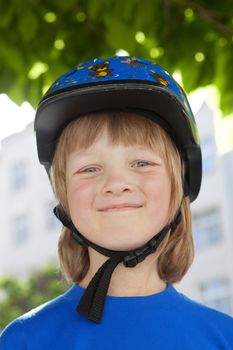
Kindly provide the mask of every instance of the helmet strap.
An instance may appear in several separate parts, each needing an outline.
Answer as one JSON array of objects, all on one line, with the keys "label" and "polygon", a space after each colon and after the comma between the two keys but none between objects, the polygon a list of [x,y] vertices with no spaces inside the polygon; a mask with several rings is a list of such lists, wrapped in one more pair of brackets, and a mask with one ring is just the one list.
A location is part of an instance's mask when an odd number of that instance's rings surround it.
[{"label": "helmet strap", "polygon": [[76,228],[61,206],[57,205],[53,210],[55,215],[62,223],[65,226],[71,230],[71,234],[75,241],[86,248],[89,246],[102,254],[110,257],[98,270],[90,282],[79,304],[76,309],[78,312],[96,323],[100,323],[104,309],[105,301],[112,274],[117,265],[122,262],[127,267],[132,268],[142,261],[149,255],[155,252],[162,241],[165,237],[169,230],[174,231],[181,221],[181,204],[171,223],[167,225],[142,247],[135,250],[127,251],[117,251],[108,249],[100,246],[86,239]]}]

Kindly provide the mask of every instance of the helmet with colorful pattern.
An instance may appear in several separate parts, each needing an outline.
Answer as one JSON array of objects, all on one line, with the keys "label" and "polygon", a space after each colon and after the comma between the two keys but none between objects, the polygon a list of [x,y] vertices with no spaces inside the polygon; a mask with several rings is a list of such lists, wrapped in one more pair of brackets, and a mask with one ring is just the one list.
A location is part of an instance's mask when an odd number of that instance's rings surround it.
[{"label": "helmet with colorful pattern", "polygon": [[79,64],[56,80],[41,100],[36,113],[35,128],[39,161],[44,165],[48,175],[52,162],[58,138],[62,131],[74,118],[90,112],[104,110],[121,110],[138,112],[160,124],[169,134],[177,146],[186,164],[186,170],[185,179],[189,193],[190,201],[194,200],[198,195],[201,183],[201,154],[197,126],[191,109],[185,93],[181,87],[168,72],[158,65],[150,61],[138,57],[122,56],[117,56],[100,60],[96,58]]}]

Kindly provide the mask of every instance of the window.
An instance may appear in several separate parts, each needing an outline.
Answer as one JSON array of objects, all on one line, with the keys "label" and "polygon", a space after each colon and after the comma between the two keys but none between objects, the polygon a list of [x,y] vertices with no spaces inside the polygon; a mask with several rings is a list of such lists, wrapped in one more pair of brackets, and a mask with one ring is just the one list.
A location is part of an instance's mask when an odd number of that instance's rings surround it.
[{"label": "window", "polygon": [[202,296],[202,300],[204,304],[210,307],[228,314],[232,314],[233,310],[232,309],[231,297],[230,286],[228,281],[224,279],[218,279],[205,283],[201,284],[200,289],[200,291]]},{"label": "window", "polygon": [[28,240],[29,236],[29,220],[28,215],[24,214],[22,215],[17,217],[13,219],[12,223],[13,229],[12,227],[13,233],[13,242],[17,244],[21,244],[26,242]]},{"label": "window", "polygon": [[214,171],[216,166],[216,147],[214,139],[210,138],[209,138],[201,142],[202,156],[202,165],[203,175],[209,174],[210,173]]},{"label": "window", "polygon": [[195,247],[198,249],[202,249],[217,243],[223,238],[222,231],[221,213],[219,208],[213,208],[202,213],[193,215],[193,228]]},{"label": "window", "polygon": [[18,191],[19,190],[25,186],[27,182],[27,165],[26,161],[22,161],[15,164],[11,167],[10,172],[11,184],[14,191]]}]

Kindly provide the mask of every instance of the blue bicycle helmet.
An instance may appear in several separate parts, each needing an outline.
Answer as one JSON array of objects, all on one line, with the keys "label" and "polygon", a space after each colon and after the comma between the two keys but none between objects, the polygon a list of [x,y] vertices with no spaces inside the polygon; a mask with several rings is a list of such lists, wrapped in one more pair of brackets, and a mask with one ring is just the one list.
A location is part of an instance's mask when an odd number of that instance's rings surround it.
[{"label": "blue bicycle helmet", "polygon": [[[138,57],[124,56],[116,56],[102,59],[95,58],[79,64],[56,80],[41,100],[37,108],[34,127],[36,138],[39,161],[45,168],[50,178],[50,170],[59,137],[66,126],[73,120],[78,117],[92,112],[118,110],[138,113],[161,125],[174,141],[186,166],[184,182],[184,196],[188,195],[191,202],[195,200],[200,190],[202,171],[201,151],[196,123],[185,93],[181,87],[168,72],[158,65],[150,61]],[[136,250],[125,252],[114,251],[99,246],[85,238],[77,229],[61,207],[54,207],[54,213],[62,223],[70,229],[73,238],[84,247],[90,246],[105,255],[111,257],[97,272],[90,283],[76,310],[94,322],[100,322],[104,306],[104,302],[111,276],[116,266],[123,260],[125,267],[132,267],[144,260],[147,256],[155,251],[169,230],[174,230],[181,220],[180,207],[172,222],[167,225],[144,246]]]}]

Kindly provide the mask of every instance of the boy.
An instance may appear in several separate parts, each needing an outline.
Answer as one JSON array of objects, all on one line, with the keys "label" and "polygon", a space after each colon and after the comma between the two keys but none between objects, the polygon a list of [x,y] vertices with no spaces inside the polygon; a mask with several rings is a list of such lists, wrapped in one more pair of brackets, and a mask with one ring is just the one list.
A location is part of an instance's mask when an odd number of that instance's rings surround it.
[{"label": "boy", "polygon": [[60,265],[65,278],[74,284],[66,293],[13,321],[4,331],[0,341],[3,350],[12,348],[23,349],[63,349],[67,347],[71,349],[125,349],[132,345],[141,348],[180,349],[233,349],[233,319],[229,316],[195,302],[177,292],[172,283],[180,281],[192,263],[194,254],[191,226],[190,202],[196,199],[201,185],[201,153],[195,120],[184,92],[169,74],[156,64],[140,58],[130,57],[114,57],[105,59],[95,59],[82,63],[58,79],[43,98],[38,108],[35,123],[39,160],[45,166],[58,202],[54,212],[63,225],[59,246]]}]

